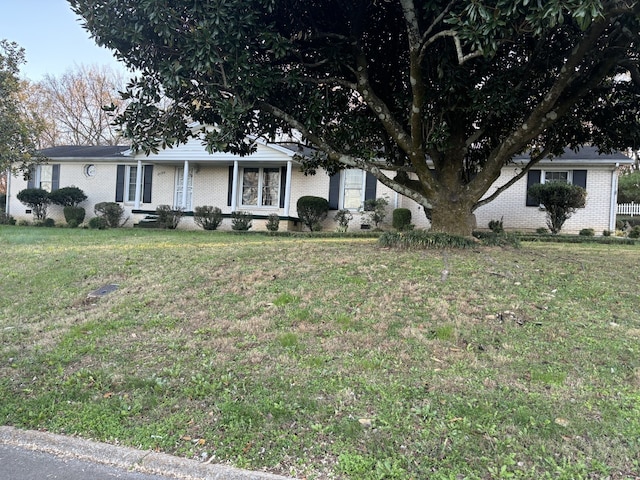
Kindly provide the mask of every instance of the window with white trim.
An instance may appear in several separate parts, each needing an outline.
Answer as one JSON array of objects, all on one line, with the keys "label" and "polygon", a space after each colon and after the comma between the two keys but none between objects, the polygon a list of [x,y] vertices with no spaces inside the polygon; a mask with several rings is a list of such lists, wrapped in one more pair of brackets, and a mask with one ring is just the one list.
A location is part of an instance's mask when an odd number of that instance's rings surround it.
[{"label": "window with white trim", "polygon": [[[135,201],[136,184],[137,174],[137,166],[126,165],[125,169],[124,196],[125,202],[130,203],[134,203]],[[144,196],[144,189],[145,185],[143,180],[141,187],[142,187],[141,194],[141,200]],[[144,178],[145,165],[144,167],[143,165],[142,170],[143,175],[142,178]]]},{"label": "window with white trim", "polygon": [[570,184],[572,183],[572,178],[571,171],[542,171],[542,183],[560,182]]},{"label": "window with white trim", "polygon": [[38,188],[50,192],[59,188],[60,174],[60,164],[40,164],[42,165],[37,165],[31,168],[30,174],[30,178],[28,179],[27,188]]},{"label": "window with white trim", "polygon": [[278,207],[280,195],[280,184],[281,176],[279,167],[246,167],[242,169],[241,202],[242,206],[265,206]]},{"label": "window with white trim", "polygon": [[356,210],[362,207],[364,202],[366,177],[363,170],[357,169],[345,169],[341,179],[341,191],[340,208],[351,210]]}]

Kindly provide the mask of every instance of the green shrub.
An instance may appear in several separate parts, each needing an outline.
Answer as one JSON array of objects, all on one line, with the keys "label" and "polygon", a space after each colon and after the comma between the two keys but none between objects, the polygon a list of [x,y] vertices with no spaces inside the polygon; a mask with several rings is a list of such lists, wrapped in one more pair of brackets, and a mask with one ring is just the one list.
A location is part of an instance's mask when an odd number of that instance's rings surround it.
[{"label": "green shrub", "polygon": [[0,212],[5,212],[6,206],[6,194],[0,194]]},{"label": "green shrub", "polygon": [[384,247],[389,247],[413,249],[442,248],[452,247],[457,248],[469,248],[475,246],[476,242],[466,237],[451,235],[444,233],[437,233],[427,232],[423,230],[414,230],[406,232],[386,232],[381,235],[379,239],[379,244]]},{"label": "green shrub", "polygon": [[25,189],[17,193],[17,197],[20,202],[31,208],[34,216],[34,220],[41,222],[45,220],[47,213],[47,208],[50,203],[49,192],[43,189],[35,188]]},{"label": "green shrub", "polygon": [[628,237],[631,238],[635,239],[640,238],[640,226],[637,225],[632,228],[632,230],[628,233]]},{"label": "green shrub", "polygon": [[337,211],[334,217],[334,221],[338,222],[337,232],[347,232],[350,221],[353,219],[353,214],[349,210],[345,209],[342,209]]},{"label": "green shrub", "polygon": [[604,235],[602,236],[608,237],[612,235],[612,232],[609,230],[603,230],[602,234]]},{"label": "green shrub", "polygon": [[159,205],[155,211],[157,218],[158,223],[165,229],[176,229],[185,213],[182,208],[174,208],[168,205]]},{"label": "green shrub", "polygon": [[587,237],[596,235],[595,234],[594,229],[590,228],[583,228],[585,229],[581,229],[579,233],[580,236],[587,236]]},{"label": "green shrub", "polygon": [[205,230],[209,230],[211,231],[215,230],[219,227],[223,220],[222,212],[220,208],[211,206],[200,206],[194,208],[194,222]]},{"label": "green shrub", "polygon": [[96,217],[91,218],[88,223],[88,225],[90,229],[94,229],[103,230],[107,228],[108,226],[107,219],[106,221],[105,217],[100,216],[96,216]]},{"label": "green shrub", "polygon": [[252,226],[252,221],[253,217],[250,212],[240,211],[232,212],[232,230],[237,231],[248,231]]},{"label": "green shrub", "polygon": [[69,205],[64,207],[63,211],[65,219],[69,227],[74,228],[83,223],[86,213],[84,208],[76,206]]},{"label": "green shrub", "polygon": [[378,198],[374,199],[369,199],[365,200],[363,208],[364,212],[367,212],[362,219],[363,224],[373,224],[377,229],[379,226],[379,224],[383,222],[387,212],[386,208],[388,204],[388,200],[385,198]]},{"label": "green shrub", "polygon": [[16,224],[16,220],[12,216],[8,215],[4,212],[0,212],[0,225],[14,225]]},{"label": "green shrub", "polygon": [[44,220],[40,221],[34,223],[34,226],[41,227],[45,227],[50,228],[55,227],[55,220],[51,218],[45,218]]},{"label": "green shrub", "polygon": [[640,203],[640,171],[634,171],[621,175],[618,180],[618,203]]},{"label": "green shrub", "polygon": [[635,217],[625,216],[616,216],[616,228],[619,230],[623,230],[628,227],[633,227],[640,224],[640,217],[636,216]]},{"label": "green shrub", "polygon": [[129,219],[123,219],[125,211],[118,203],[112,202],[99,202],[94,207],[94,211],[97,216],[103,217],[106,222],[106,226],[110,228],[117,228],[123,225]]},{"label": "green shrub", "polygon": [[585,206],[586,198],[586,190],[580,186],[568,184],[560,182],[552,182],[548,183],[531,185],[527,193],[534,198],[545,207],[547,218],[547,225],[553,234],[558,234],[566,220],[578,209]]},{"label": "green shrub", "polygon": [[279,228],[280,218],[278,214],[273,213],[268,216],[267,220],[266,225],[267,230],[271,232],[276,232]]},{"label": "green shrub", "polygon": [[548,229],[544,227],[540,227],[536,229],[536,233],[540,235],[545,235],[549,233]]},{"label": "green shrub", "polygon": [[76,207],[85,200],[88,198],[81,189],[77,187],[64,187],[49,193],[49,198],[53,204],[59,205],[64,207],[67,206],[71,206]]},{"label": "green shrub", "polygon": [[329,202],[325,198],[313,196],[301,196],[297,202],[297,210],[298,216],[304,225],[305,225],[312,231],[318,231],[321,227],[321,223],[327,216],[329,209]]},{"label": "green shrub", "polygon": [[411,210],[407,208],[395,208],[392,213],[392,225],[396,230],[401,231],[411,230],[411,221],[412,217]]},{"label": "green shrub", "polygon": [[500,234],[504,232],[503,222],[503,218],[499,219],[501,220],[492,220],[488,223],[488,227],[493,233]]}]

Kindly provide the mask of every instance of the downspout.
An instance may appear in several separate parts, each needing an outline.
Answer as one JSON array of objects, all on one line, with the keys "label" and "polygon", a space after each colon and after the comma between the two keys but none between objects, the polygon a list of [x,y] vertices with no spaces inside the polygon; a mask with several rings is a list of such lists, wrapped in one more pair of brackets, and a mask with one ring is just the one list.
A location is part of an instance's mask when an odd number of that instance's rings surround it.
[{"label": "downspout", "polygon": [[611,186],[610,214],[609,225],[609,231],[615,231],[616,224],[617,206],[618,175],[619,162],[617,162],[614,169],[612,173]]}]

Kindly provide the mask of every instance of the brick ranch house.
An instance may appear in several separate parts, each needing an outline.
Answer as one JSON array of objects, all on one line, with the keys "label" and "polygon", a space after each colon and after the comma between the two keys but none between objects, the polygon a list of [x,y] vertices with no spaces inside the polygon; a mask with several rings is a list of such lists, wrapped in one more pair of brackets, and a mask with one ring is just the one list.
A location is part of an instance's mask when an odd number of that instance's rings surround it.
[{"label": "brick ranch house", "polygon": [[[297,230],[301,228],[296,211],[296,201],[303,195],[321,196],[329,201],[331,210],[323,228],[330,230],[336,227],[333,218],[336,210],[344,208],[354,211],[350,230],[362,228],[359,210],[365,199],[383,197],[389,201],[386,223],[391,221],[391,210],[402,207],[412,210],[412,223],[418,228],[429,228],[429,223],[421,206],[381,184],[372,175],[357,169],[344,170],[331,177],[322,171],[312,176],[304,176],[295,159],[296,147],[256,140],[257,151],[250,156],[242,157],[220,152],[207,153],[199,140],[193,139],[188,143],[150,155],[133,155],[127,146],[108,146],[90,147],[74,146],[49,148],[41,152],[50,160],[35,168],[29,181],[15,175],[9,179],[6,212],[18,220],[33,220],[30,210],[16,199],[17,193],[24,188],[37,187],[52,190],[67,186],[75,186],[82,189],[89,198],[81,205],[87,210],[87,219],[92,218],[95,203],[116,201],[123,206],[129,219],[126,226],[133,226],[155,211],[158,205],[169,205],[183,208],[186,214],[179,228],[198,228],[189,214],[197,206],[211,205],[219,207],[225,216],[221,229],[231,229],[230,213],[240,210],[250,212],[254,215],[253,229],[264,229],[267,216],[272,213],[280,215],[280,230]],[[620,153],[601,155],[592,147],[585,147],[577,152],[567,150],[561,157],[542,161],[525,176],[491,202],[474,211],[478,228],[487,228],[489,221],[503,219],[505,229],[531,232],[546,225],[545,212],[526,194],[529,185],[555,180],[564,181],[586,187],[588,203],[567,221],[563,233],[576,233],[585,228],[593,228],[596,233],[615,229],[618,171],[620,167],[632,164],[633,160]],[[527,159],[521,156],[503,169],[500,177],[487,195],[517,175]],[[61,207],[50,206],[48,215],[59,223],[64,223]]]}]

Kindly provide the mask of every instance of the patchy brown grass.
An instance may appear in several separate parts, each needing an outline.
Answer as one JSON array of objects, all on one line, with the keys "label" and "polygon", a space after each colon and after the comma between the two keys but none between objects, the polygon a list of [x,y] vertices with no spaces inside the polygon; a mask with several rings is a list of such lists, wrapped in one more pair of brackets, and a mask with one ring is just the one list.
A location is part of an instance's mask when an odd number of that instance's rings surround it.
[{"label": "patchy brown grass", "polygon": [[[70,433],[188,456],[309,478],[494,478],[511,475],[515,478],[632,478],[638,463],[640,365],[637,353],[639,333],[637,246],[526,244],[520,249],[478,248],[474,250],[397,251],[380,249],[372,239],[302,239],[200,232],[75,231],[2,227],[0,240],[7,260],[0,268],[4,282],[0,305],[0,395],[6,400],[0,408],[5,423]],[[86,294],[107,283],[119,284],[118,290],[98,300],[87,300]]]}]

